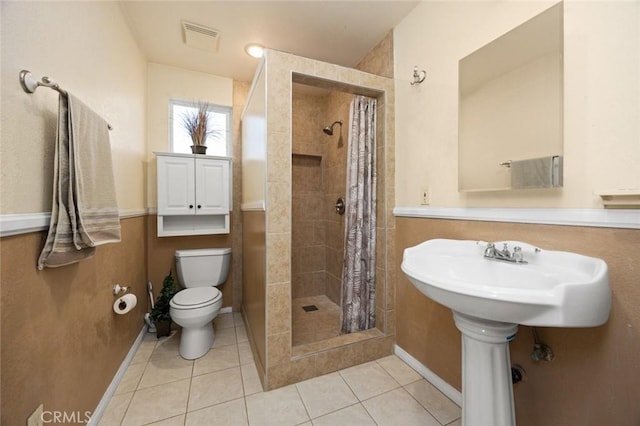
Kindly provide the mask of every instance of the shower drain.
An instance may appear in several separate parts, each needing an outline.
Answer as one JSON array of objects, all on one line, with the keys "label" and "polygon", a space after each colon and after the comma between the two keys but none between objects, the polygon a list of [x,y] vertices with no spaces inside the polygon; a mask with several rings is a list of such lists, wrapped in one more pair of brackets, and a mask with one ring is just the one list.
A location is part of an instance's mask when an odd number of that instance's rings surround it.
[{"label": "shower drain", "polygon": [[316,305],[306,305],[308,306],[303,306],[302,309],[306,312],[317,311],[318,309]]}]

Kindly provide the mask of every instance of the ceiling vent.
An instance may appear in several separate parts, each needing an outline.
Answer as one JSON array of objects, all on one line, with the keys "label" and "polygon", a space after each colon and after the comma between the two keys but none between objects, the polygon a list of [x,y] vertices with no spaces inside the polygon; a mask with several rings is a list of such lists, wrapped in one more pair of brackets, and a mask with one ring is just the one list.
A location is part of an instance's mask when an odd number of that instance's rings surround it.
[{"label": "ceiling vent", "polygon": [[182,21],[182,26],[184,39],[184,43],[188,46],[198,49],[215,53],[218,51],[219,37],[219,31],[214,29],[197,24],[185,21]]}]

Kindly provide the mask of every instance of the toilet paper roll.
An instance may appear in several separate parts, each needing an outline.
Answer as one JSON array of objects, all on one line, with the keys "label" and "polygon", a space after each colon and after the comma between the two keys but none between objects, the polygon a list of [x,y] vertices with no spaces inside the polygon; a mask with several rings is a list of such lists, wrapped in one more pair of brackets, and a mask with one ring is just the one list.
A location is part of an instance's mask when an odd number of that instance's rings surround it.
[{"label": "toilet paper roll", "polygon": [[137,302],[137,298],[135,294],[127,294],[115,300],[113,305],[113,309],[116,314],[123,315],[129,312],[136,306]]}]

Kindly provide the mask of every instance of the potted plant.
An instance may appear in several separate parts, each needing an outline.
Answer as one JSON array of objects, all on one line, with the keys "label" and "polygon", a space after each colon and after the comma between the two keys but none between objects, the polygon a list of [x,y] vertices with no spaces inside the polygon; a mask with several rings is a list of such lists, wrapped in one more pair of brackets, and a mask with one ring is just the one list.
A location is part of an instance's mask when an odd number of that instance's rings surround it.
[{"label": "potted plant", "polygon": [[172,271],[170,270],[168,275],[164,278],[161,291],[151,311],[151,319],[155,322],[156,328],[157,338],[170,335],[171,329],[170,302],[173,297],[179,290],[172,275]]},{"label": "potted plant", "polygon": [[207,149],[206,145],[206,138],[213,132],[208,128],[210,127],[209,118],[209,106],[208,102],[198,102],[196,109],[184,114],[182,118],[183,125],[189,134],[193,143],[191,147],[193,154],[205,154]]}]

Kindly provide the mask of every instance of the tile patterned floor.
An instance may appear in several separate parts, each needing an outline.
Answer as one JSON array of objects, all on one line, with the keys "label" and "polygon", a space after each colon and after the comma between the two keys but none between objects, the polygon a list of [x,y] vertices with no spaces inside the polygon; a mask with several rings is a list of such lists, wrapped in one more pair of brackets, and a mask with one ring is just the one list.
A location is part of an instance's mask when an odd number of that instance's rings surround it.
[{"label": "tile patterned floor", "polygon": [[441,393],[395,355],[267,392],[262,391],[241,317],[235,313],[219,315],[214,322],[216,337],[213,348],[202,358],[192,361],[183,360],[178,354],[179,334],[158,340],[151,334],[147,334],[109,404],[99,424],[103,426],[116,425],[187,425],[191,426],[228,425],[328,425],[394,425],[461,426],[460,408]]}]

